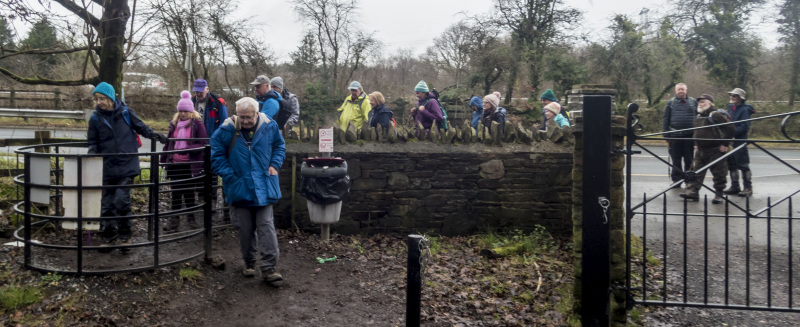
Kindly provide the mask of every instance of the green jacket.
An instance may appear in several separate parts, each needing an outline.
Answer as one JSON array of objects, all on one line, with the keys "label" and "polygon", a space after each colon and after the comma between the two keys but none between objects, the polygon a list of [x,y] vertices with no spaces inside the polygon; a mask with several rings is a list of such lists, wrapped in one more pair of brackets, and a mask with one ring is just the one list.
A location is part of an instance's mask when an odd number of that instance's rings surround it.
[{"label": "green jacket", "polygon": [[364,122],[368,122],[368,115],[372,108],[367,97],[366,93],[362,92],[362,94],[355,103],[352,101],[351,96],[348,96],[343,103],[340,108],[337,109],[339,117],[336,124],[345,131],[352,120],[357,130],[360,130]]}]

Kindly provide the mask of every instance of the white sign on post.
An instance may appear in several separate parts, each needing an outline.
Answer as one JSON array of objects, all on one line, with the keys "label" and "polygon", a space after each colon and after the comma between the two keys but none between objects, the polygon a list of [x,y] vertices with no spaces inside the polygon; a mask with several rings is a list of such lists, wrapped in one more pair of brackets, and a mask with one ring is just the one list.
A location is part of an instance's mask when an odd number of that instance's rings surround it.
[{"label": "white sign on post", "polygon": [[334,147],[333,138],[334,134],[333,131],[333,127],[328,129],[319,129],[319,153],[332,153]]}]

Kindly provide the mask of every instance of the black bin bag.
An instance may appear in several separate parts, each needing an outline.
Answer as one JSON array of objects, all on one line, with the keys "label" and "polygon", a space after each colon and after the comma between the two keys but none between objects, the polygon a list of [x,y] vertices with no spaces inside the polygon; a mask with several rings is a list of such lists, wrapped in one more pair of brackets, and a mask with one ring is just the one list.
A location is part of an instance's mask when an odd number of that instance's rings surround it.
[{"label": "black bin bag", "polygon": [[337,158],[306,158],[302,164],[301,169],[301,195],[311,202],[322,205],[333,204],[344,200],[349,192],[350,184],[350,179],[347,173],[347,163],[343,159]]}]

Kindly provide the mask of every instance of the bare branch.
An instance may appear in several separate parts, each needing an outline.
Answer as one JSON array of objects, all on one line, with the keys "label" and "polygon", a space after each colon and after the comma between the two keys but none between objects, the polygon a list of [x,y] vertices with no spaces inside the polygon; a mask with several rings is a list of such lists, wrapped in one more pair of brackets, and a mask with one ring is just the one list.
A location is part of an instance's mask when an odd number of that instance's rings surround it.
[{"label": "bare branch", "polygon": [[[65,0],[52,0],[59,4],[66,9],[72,12],[77,16],[84,20],[88,24],[97,29],[100,28],[100,20],[87,11],[86,8],[78,6],[77,4],[71,1]],[[103,4],[97,0],[94,1],[101,5]]]},{"label": "bare branch", "polygon": [[6,49],[0,49],[0,52],[9,54],[0,56],[0,60],[19,55],[27,55],[31,54],[36,55],[45,55],[60,54],[71,53],[88,50],[91,50],[99,52],[101,48],[96,46],[94,47],[86,47],[66,49],[59,49],[51,48],[43,49],[39,48],[26,50]]},{"label": "bare branch", "polygon": [[99,83],[99,77],[93,77],[88,79],[74,80],[59,80],[47,79],[39,77],[33,78],[26,78],[15,74],[11,72],[4,68],[0,67],[0,74],[4,75],[18,82],[23,84],[34,85],[44,85],[67,86],[79,86],[91,84],[95,84]]}]

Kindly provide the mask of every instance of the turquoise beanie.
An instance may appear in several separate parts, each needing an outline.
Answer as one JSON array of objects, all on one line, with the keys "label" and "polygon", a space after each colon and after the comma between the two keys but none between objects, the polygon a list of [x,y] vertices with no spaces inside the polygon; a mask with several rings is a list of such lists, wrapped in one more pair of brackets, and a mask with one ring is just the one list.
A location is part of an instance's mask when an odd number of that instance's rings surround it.
[{"label": "turquoise beanie", "polygon": [[558,100],[555,96],[553,91],[551,89],[547,89],[540,97],[540,99],[544,99],[549,100],[554,102],[558,102]]},{"label": "turquoise beanie", "polygon": [[424,80],[422,80],[416,85],[415,90],[415,92],[429,92],[429,90],[428,86]]},{"label": "turquoise beanie", "polygon": [[92,93],[92,94],[97,93],[104,95],[114,101],[116,100],[115,96],[115,92],[114,88],[110,84],[105,82],[102,82],[97,85]]}]

